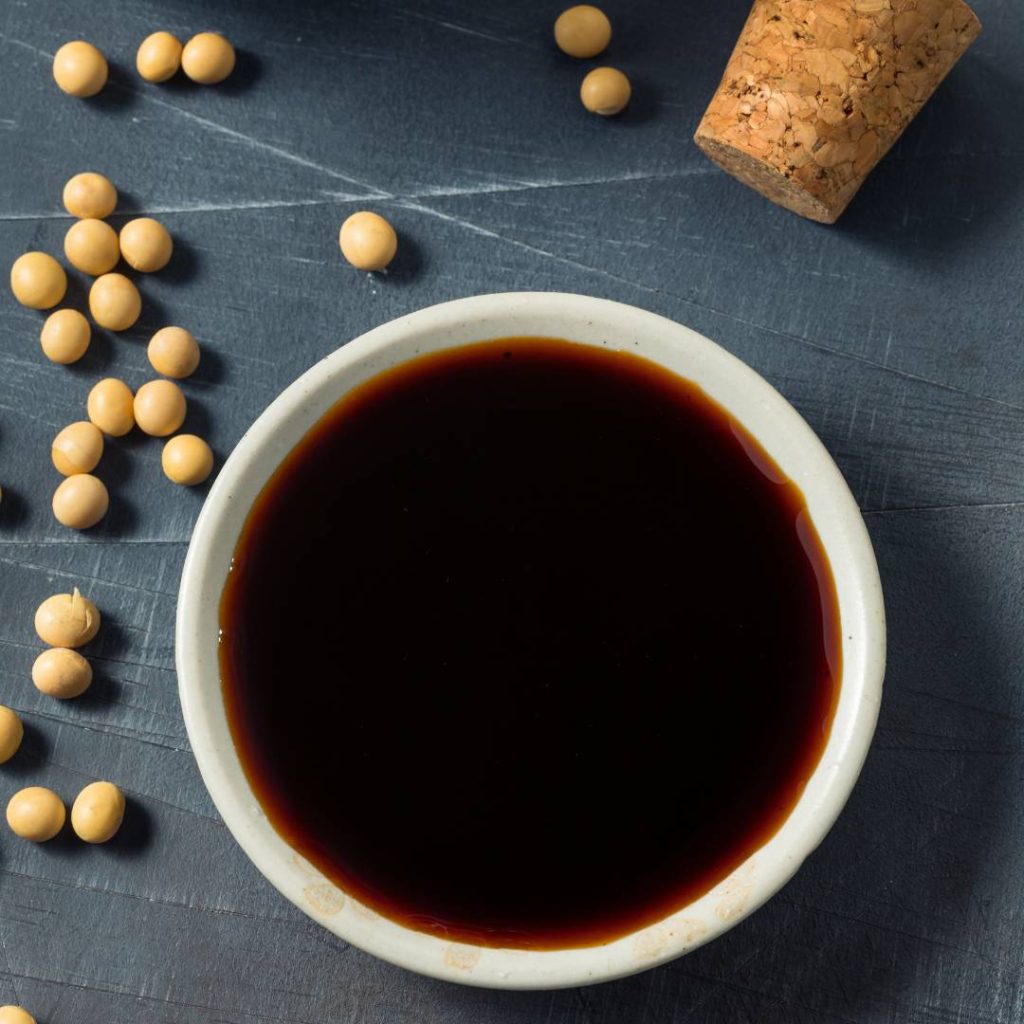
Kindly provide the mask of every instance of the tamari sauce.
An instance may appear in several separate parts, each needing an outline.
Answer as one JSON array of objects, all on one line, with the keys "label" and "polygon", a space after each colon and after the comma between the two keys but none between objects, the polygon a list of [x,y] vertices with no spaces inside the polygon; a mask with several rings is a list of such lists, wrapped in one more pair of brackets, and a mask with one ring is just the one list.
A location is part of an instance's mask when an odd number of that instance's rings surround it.
[{"label": "tamari sauce", "polygon": [[278,833],[329,877],[377,911],[417,929],[475,943],[541,949],[604,943],[659,919],[707,891],[772,836],[794,806],[826,743],[840,680],[838,609],[830,568],[800,494],[746,431],[694,385],[637,356],[545,338],[508,338],[418,357],[369,381],[338,403],[285,459],[256,502],[240,538],[221,604],[223,690],[233,736],[250,782]]}]

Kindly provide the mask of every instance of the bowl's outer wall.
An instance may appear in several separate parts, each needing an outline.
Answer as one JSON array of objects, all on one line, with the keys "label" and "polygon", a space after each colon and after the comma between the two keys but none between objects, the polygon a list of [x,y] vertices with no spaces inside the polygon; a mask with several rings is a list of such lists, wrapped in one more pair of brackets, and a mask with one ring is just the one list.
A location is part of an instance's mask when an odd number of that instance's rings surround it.
[{"label": "bowl's outer wall", "polygon": [[[865,758],[877,718],[885,660],[885,628],[882,592],[873,552],[861,514],[837,466],[799,414],[753,370],[689,328],[634,307],[586,296],[527,292],[481,296],[437,305],[386,324],[337,349],[287,388],[247,431],[215,481],[195,529],[182,576],[177,619],[177,661],[180,694],[188,732],[203,778],[225,822],[252,861],[285,896],[334,933],[377,956],[419,972],[457,982],[505,988],[554,988],[612,979],[651,967],[687,952],[731,927],[776,893],[824,837],[848,798]],[[829,743],[796,808],[775,836],[710,893],[662,921],[603,946],[555,951],[531,951],[478,948],[410,930],[373,912],[340,890],[287,845],[268,822],[246,780],[232,743],[222,703],[217,655],[219,598],[234,548],[252,502],[285,455],[344,393],[381,371],[419,354],[487,339],[518,335],[553,336],[635,352],[695,381],[752,433],[803,492],[834,573],[842,627],[843,682]]]}]

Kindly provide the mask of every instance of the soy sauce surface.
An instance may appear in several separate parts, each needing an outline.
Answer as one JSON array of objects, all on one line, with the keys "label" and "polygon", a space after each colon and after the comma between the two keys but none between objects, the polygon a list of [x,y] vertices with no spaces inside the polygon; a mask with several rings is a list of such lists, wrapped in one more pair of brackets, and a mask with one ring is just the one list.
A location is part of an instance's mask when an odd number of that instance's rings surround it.
[{"label": "soy sauce surface", "polygon": [[710,889],[774,834],[796,802],[827,740],[839,684],[839,618],[832,575],[801,495],[751,437],[698,388],[639,357],[552,339],[511,337],[420,357],[370,380],[331,410],[289,455],[259,497],[242,532],[221,602],[221,676],[231,729],[248,778],[278,833],[327,875],[378,912],[413,927],[464,941],[524,948],[557,948],[604,943],[663,917]]}]

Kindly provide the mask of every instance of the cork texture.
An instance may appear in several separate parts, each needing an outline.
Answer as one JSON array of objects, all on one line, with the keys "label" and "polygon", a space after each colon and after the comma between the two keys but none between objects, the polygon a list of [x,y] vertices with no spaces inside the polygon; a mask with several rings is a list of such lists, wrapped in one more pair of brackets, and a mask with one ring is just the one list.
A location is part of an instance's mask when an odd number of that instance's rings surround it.
[{"label": "cork texture", "polygon": [[693,138],[715,163],[774,202],[808,218],[831,224],[838,218],[875,165],[890,148],[982,28],[979,21],[963,0],[756,0],[720,82]]}]

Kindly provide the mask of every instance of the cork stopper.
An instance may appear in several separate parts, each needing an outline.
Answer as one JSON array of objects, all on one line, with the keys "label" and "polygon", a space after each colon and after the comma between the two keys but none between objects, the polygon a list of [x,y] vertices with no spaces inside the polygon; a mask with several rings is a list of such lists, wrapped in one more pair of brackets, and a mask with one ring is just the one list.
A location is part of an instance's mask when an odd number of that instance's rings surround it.
[{"label": "cork stopper", "polygon": [[889,149],[979,33],[982,25],[964,0],[755,0],[719,86],[694,135],[695,142],[716,164],[769,199],[806,218],[834,224],[875,165]]}]

